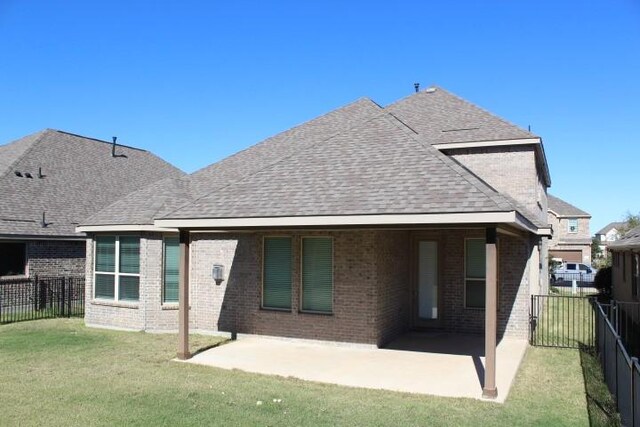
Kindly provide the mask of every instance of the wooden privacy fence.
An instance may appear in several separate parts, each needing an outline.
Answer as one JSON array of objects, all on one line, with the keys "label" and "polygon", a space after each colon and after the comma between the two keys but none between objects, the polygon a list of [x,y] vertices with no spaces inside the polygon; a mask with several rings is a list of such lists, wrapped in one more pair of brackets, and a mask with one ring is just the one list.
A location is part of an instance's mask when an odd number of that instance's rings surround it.
[{"label": "wooden privacy fence", "polygon": [[40,277],[36,276],[32,278],[0,279],[0,324],[9,323],[26,320],[32,320],[46,318],[84,316],[84,299],[85,281],[84,277]]}]

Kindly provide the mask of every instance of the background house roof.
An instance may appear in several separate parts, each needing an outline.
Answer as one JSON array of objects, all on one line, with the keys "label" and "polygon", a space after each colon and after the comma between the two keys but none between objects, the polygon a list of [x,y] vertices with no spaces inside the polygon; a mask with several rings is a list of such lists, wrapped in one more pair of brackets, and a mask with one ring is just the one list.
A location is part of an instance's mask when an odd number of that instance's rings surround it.
[{"label": "background house roof", "polygon": [[640,249],[640,225],[630,230],[623,236],[616,241],[608,243],[608,248],[616,250],[625,249]]},{"label": "background house roof", "polygon": [[[86,217],[131,192],[166,177],[179,177],[185,175],[181,171],[148,151],[120,145],[116,147],[116,158],[111,155],[112,143],[55,130],[48,129],[0,147],[0,194],[2,198],[0,205],[0,235],[9,236],[74,237],[80,236],[75,230],[76,225]],[[43,211],[45,212],[46,228],[41,225]]]},{"label": "background house roof", "polygon": [[603,235],[607,233],[611,230],[613,229],[620,230],[624,229],[626,224],[625,222],[612,222],[607,225],[594,234],[599,235]]},{"label": "background house roof", "polygon": [[556,214],[556,216],[563,217],[586,217],[591,218],[590,214],[576,207],[561,199],[550,194],[548,194],[548,210]]}]

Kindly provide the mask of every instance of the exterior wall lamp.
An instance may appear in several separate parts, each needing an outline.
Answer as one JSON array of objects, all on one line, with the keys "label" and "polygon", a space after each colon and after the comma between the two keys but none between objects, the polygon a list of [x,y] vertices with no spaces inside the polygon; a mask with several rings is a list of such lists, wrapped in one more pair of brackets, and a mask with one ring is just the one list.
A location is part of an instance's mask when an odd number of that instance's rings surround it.
[{"label": "exterior wall lamp", "polygon": [[213,267],[212,272],[212,276],[217,286],[221,285],[221,284],[224,280],[224,266],[220,264],[214,264]]}]

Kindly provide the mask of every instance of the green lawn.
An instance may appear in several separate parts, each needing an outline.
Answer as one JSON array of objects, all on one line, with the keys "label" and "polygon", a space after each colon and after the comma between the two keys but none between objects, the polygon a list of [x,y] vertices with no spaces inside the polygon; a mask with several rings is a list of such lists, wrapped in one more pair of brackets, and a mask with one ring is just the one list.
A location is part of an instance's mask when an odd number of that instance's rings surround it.
[{"label": "green lawn", "polygon": [[[341,387],[173,362],[176,336],[110,331],[85,328],[79,319],[53,319],[0,326],[0,425],[49,425],[263,425],[366,425],[393,426],[538,425],[542,426],[581,425],[591,425],[606,425],[612,418],[607,410],[607,396],[592,364],[586,368],[592,380],[584,384],[585,354],[575,350],[529,349],[507,402],[499,404],[468,399],[453,399]],[[215,344],[219,340],[209,337],[192,337],[192,350]],[[605,408],[599,412],[592,407]]]}]

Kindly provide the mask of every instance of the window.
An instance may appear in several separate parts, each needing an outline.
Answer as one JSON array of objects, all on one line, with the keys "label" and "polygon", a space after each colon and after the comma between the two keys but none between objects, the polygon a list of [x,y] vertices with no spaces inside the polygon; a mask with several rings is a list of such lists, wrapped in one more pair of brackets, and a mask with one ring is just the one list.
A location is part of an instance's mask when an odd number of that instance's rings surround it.
[{"label": "window", "polygon": [[140,238],[133,236],[100,236],[96,238],[95,251],[95,269],[94,292],[95,298],[128,301],[139,301]]},{"label": "window", "polygon": [[484,308],[486,295],[486,248],[484,239],[465,239],[465,307],[470,308]]},{"label": "window", "polygon": [[302,239],[302,302],[301,307],[303,311],[330,313],[332,312],[333,291],[333,240],[328,237],[307,237]]},{"label": "window", "polygon": [[180,257],[179,238],[177,237],[166,237],[164,240],[163,267],[163,278],[162,301],[164,303],[173,303],[178,302],[179,276],[179,261]]},{"label": "window", "polygon": [[262,307],[272,309],[291,309],[292,281],[292,239],[289,237],[265,237],[263,243],[263,292]]},{"label": "window", "polygon": [[632,254],[632,284],[631,288],[633,297],[637,297],[638,293],[638,283],[640,276],[640,255],[636,254]]},{"label": "window", "polygon": [[566,270],[577,270],[577,265],[574,263],[567,263],[566,266]]},{"label": "window", "polygon": [[0,242],[0,276],[26,275],[26,244],[18,242]]},{"label": "window", "polygon": [[576,218],[569,218],[568,221],[568,232],[571,233],[577,233],[578,231],[578,219]]}]

